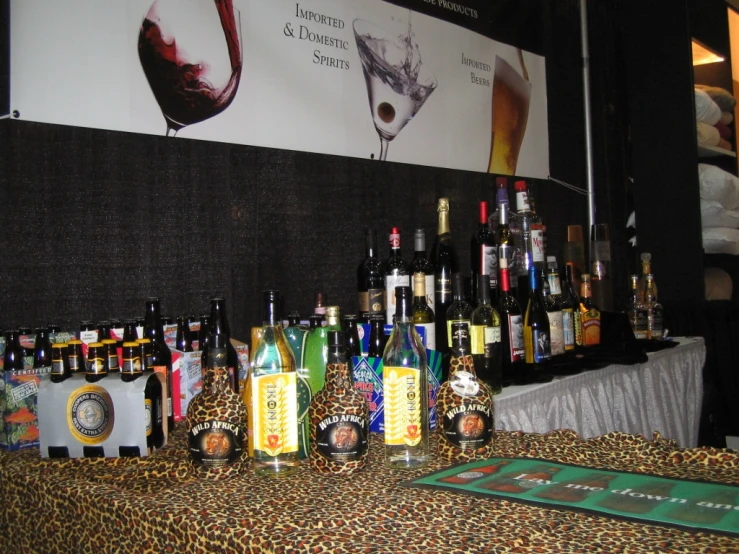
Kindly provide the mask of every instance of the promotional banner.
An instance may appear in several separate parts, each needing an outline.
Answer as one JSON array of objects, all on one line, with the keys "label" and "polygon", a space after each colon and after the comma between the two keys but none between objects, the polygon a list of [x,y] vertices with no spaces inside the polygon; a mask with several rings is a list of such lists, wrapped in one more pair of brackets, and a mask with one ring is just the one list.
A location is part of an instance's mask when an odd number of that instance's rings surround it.
[{"label": "promotional banner", "polygon": [[[60,3],[43,0],[11,0],[11,110],[27,120],[313,152],[537,178],[548,178],[549,161],[545,59],[541,56],[493,40],[452,23],[380,0],[155,0],[68,0]],[[429,4],[468,17],[478,13],[460,3],[427,0]]]}]

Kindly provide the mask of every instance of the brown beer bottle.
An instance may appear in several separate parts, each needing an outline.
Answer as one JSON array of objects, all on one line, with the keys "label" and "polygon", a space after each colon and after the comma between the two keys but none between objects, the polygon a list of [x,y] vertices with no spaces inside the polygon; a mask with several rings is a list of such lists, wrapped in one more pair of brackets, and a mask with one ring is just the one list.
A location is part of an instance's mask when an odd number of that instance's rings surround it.
[{"label": "brown beer bottle", "polygon": [[67,352],[67,343],[56,343],[51,345],[51,366],[50,381],[54,383],[61,383],[72,375],[71,374]]}]

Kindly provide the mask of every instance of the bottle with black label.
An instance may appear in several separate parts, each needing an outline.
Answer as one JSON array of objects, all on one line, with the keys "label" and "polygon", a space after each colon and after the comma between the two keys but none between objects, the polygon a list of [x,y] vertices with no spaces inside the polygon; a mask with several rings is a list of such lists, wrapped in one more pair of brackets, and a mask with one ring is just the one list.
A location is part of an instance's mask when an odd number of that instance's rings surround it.
[{"label": "bottle with black label", "polygon": [[107,348],[102,342],[93,342],[88,345],[86,372],[85,378],[87,382],[94,383],[108,376],[108,361]]},{"label": "bottle with black label", "polygon": [[492,455],[494,447],[494,417],[493,394],[489,387],[477,378],[470,346],[470,337],[469,322],[454,322],[452,326],[452,347],[449,380],[441,384],[437,399],[437,409],[439,425],[439,454],[442,458],[456,462],[465,462],[480,459],[487,459]]},{"label": "bottle with black label", "polygon": [[146,312],[144,324],[144,337],[150,339],[151,343],[151,350],[152,366],[163,372],[166,378],[166,395],[167,397],[166,408],[169,432],[173,432],[175,426],[173,404],[174,403],[172,385],[172,362],[171,353],[165,342],[162,324],[161,325],[160,302],[158,297],[148,297],[146,301]]},{"label": "bottle with black label", "polygon": [[320,473],[333,474],[351,474],[361,470],[366,466],[368,452],[369,416],[367,404],[363,395],[354,388],[346,354],[344,333],[340,331],[330,331],[328,335],[329,355],[326,371],[326,380],[324,388],[315,395],[310,404],[310,464],[312,469]]},{"label": "bottle with black label", "polygon": [[67,344],[63,343],[56,343],[51,345],[51,366],[50,381],[53,383],[60,383],[72,376],[69,365],[69,361],[67,355]]},{"label": "bottle with black label", "polygon": [[368,322],[371,313],[385,313],[385,275],[383,262],[379,259],[377,245],[377,232],[373,229],[366,229],[365,237],[366,256],[357,269],[357,282],[359,309],[359,316],[363,322]]},{"label": "bottle with black label", "polygon": [[208,478],[218,479],[235,476],[241,471],[245,454],[246,410],[240,397],[231,387],[228,367],[227,334],[211,334],[209,339],[208,356],[204,373],[203,389],[189,404],[187,412],[187,425],[188,449],[192,466],[198,475]]}]

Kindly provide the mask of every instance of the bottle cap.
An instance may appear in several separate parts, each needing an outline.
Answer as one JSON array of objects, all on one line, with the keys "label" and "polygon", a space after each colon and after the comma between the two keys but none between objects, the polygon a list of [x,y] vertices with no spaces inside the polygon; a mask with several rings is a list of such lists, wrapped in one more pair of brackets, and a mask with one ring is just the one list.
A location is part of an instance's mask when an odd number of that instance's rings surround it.
[{"label": "bottle cap", "polygon": [[526,181],[521,180],[514,182],[514,187],[516,192],[522,192],[527,191],[527,188]]},{"label": "bottle cap", "polygon": [[488,217],[488,205],[487,201],[480,201],[479,206],[479,223],[487,223]]},{"label": "bottle cap", "polygon": [[146,298],[146,302],[149,303],[155,302],[159,302],[159,297],[153,296],[151,296]]},{"label": "bottle cap", "polygon": [[445,211],[449,211],[449,199],[447,198],[439,198],[437,211],[440,212]]},{"label": "bottle cap", "polygon": [[407,300],[411,298],[411,286],[396,286],[395,290],[396,304],[400,304],[402,300]]}]

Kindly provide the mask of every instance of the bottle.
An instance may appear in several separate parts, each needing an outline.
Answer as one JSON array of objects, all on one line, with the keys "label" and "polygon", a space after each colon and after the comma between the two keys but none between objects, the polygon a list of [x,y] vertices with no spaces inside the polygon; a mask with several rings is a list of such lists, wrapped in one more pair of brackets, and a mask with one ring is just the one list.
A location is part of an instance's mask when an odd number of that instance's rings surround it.
[{"label": "bottle", "polygon": [[110,331],[113,323],[109,320],[102,320],[97,323],[98,337],[98,341],[102,342],[103,339],[107,339],[111,338]]},{"label": "bottle", "polygon": [[321,317],[321,321],[325,321],[327,308],[326,301],[326,295],[321,291],[316,291],[315,294],[314,310],[314,314]]},{"label": "bottle", "polygon": [[523,319],[521,306],[516,298],[510,291],[510,278],[507,258],[501,257],[499,261],[499,279],[500,291],[498,303],[498,308],[501,324],[501,360],[503,380],[503,386],[526,384],[525,365],[525,354],[523,332]]},{"label": "bottle", "polygon": [[208,344],[213,334],[223,334],[229,339],[226,341],[227,355],[227,365],[230,377],[231,386],[237,394],[241,388],[241,378],[240,365],[237,353],[230,340],[231,336],[231,331],[229,321],[226,312],[226,303],[225,299],[221,294],[210,298],[210,316],[208,322],[208,339],[205,346],[201,350],[201,361],[207,361],[207,356]]},{"label": "bottle", "polygon": [[534,466],[523,477],[520,471],[513,471],[500,474],[475,486],[485,489],[516,494],[521,494],[544,485],[543,481],[551,482],[554,481],[554,476],[562,469],[558,467],[543,464]]},{"label": "bottle", "polygon": [[251,372],[244,393],[244,402],[247,406],[250,450],[254,458],[254,470],[258,475],[280,477],[291,475],[298,467],[297,379],[295,359],[285,337],[280,314],[280,293],[276,290],[266,290],[264,294],[264,307],[263,332],[256,348]]},{"label": "bottle", "polygon": [[592,225],[591,232],[591,289],[594,301],[602,310],[609,311],[613,311],[613,295],[610,264],[611,264],[611,254],[609,230],[608,224],[603,223]]},{"label": "bottle", "polygon": [[[164,436],[162,427],[163,421],[163,412],[162,408],[163,400],[163,393],[160,381],[151,375],[152,371],[147,373],[147,381],[144,392],[144,406],[146,413],[146,426],[147,448],[150,453],[164,444]],[[122,344],[122,361],[120,377],[123,382],[133,382],[144,374],[144,365],[142,357],[142,344],[134,341],[127,341]]]},{"label": "bottle", "polygon": [[[446,316],[446,328],[445,333],[448,345],[452,345],[451,325],[455,322],[465,322],[469,325],[473,307],[464,299],[464,290],[462,276],[459,272],[453,275],[453,301],[447,309]],[[442,383],[447,378],[448,372],[448,362],[443,369]]]},{"label": "bottle", "polygon": [[309,315],[308,319],[309,321],[309,330],[311,331],[318,328],[322,327],[325,317],[316,313]]},{"label": "bottle", "polygon": [[[414,257],[410,266],[410,272],[413,276],[417,273],[424,273],[425,279],[426,303],[435,315],[436,314],[434,287],[435,287],[434,266],[428,258],[426,252],[426,234],[424,229],[419,228],[414,231]],[[415,295],[415,285],[411,282],[413,289]]]},{"label": "bottle", "polygon": [[534,494],[536,497],[549,499],[561,502],[581,502],[585,500],[589,497],[609,488],[609,483],[618,476],[601,473],[589,473],[582,477],[577,478],[570,481],[561,481],[554,484],[550,485]]},{"label": "bottle", "polygon": [[494,415],[493,394],[489,387],[477,377],[470,347],[470,336],[468,323],[456,322],[452,326],[453,343],[452,347],[449,380],[441,384],[437,398],[437,408],[439,424],[439,453],[440,457],[453,462],[466,462],[479,459],[488,459],[494,452]]},{"label": "bottle", "polygon": [[499,232],[497,232],[500,216],[500,208],[501,204],[505,204],[507,210],[509,207],[507,177],[498,176],[495,181],[495,199],[496,197],[495,205],[495,209],[488,219],[488,223],[491,230],[497,238]]},{"label": "bottle", "polygon": [[151,341],[151,364],[154,369],[163,372],[165,376],[167,401],[166,402],[166,408],[168,427],[170,434],[174,429],[175,423],[174,419],[172,381],[172,364],[171,353],[164,340],[163,329],[161,323],[160,302],[158,297],[148,297],[146,301],[146,308],[144,324],[144,336]]},{"label": "bottle", "polygon": [[80,327],[79,338],[85,345],[89,345],[90,343],[98,341],[98,330],[93,323],[92,320],[82,320],[80,323]]},{"label": "bottle", "polygon": [[318,473],[348,475],[358,472],[366,466],[369,447],[369,413],[365,397],[355,389],[344,345],[344,335],[342,331],[330,330],[328,336],[329,351],[325,387],[315,395],[310,404],[310,467]]},{"label": "bottle", "polygon": [[546,251],[546,226],[541,217],[537,212],[533,192],[533,187],[529,186],[527,193],[531,216],[531,233],[530,237],[531,245],[532,262],[538,269],[545,269],[547,260]]},{"label": "bottle", "polygon": [[395,296],[394,291],[397,286],[410,286],[410,278],[407,266],[401,255],[400,230],[396,227],[392,227],[389,234],[390,254],[385,266],[386,308],[386,322],[391,325],[392,319],[395,312]]},{"label": "bottle", "polygon": [[635,274],[630,276],[630,295],[626,307],[626,312],[635,338],[639,340],[643,340],[648,338],[648,311],[643,301],[639,291],[639,276]]},{"label": "bottle", "polygon": [[105,353],[107,357],[108,361],[108,370],[109,374],[115,373],[119,373],[120,367],[118,359],[117,348],[117,341],[114,339],[108,338],[101,341],[105,348]]},{"label": "bottle", "polygon": [[50,381],[53,383],[60,383],[72,376],[71,375],[67,353],[67,344],[63,343],[56,343],[51,346],[51,366]]},{"label": "bottle", "polygon": [[305,366],[307,370],[307,380],[311,391],[314,393],[322,389],[325,381],[325,368],[328,361],[328,332],[331,330],[341,330],[340,315],[340,308],[337,306],[328,306],[326,312],[326,319],[327,325],[318,327],[310,330],[306,341],[305,354]]},{"label": "bottle", "polygon": [[139,344],[140,354],[140,360],[142,365],[142,369],[144,373],[155,373],[153,362],[152,349],[152,344],[150,339],[146,338],[140,338],[142,339],[137,339],[136,343]]},{"label": "bottle", "polygon": [[242,468],[246,425],[246,414],[244,403],[231,386],[227,347],[230,342],[229,336],[225,333],[214,333],[210,338],[202,391],[193,398],[188,406],[186,427],[188,442],[188,452],[192,466],[197,475],[208,478],[219,479],[238,475]]},{"label": "bottle", "polygon": [[179,316],[177,319],[177,326],[175,346],[176,349],[183,352],[193,352],[190,330],[185,316]]},{"label": "bottle", "polygon": [[368,322],[371,313],[385,313],[385,274],[384,265],[378,257],[377,242],[377,232],[373,229],[366,229],[365,234],[365,246],[366,254],[364,259],[357,268],[357,286],[359,301],[359,314],[363,321]]},{"label": "bottle", "polygon": [[368,350],[368,357],[382,358],[387,339],[384,330],[385,314],[374,314],[370,316],[370,332]]},{"label": "bottle", "polygon": [[575,328],[574,311],[579,305],[579,299],[574,290],[568,275],[571,270],[571,266],[565,266],[564,287],[557,271],[556,258],[552,257],[553,259],[549,267],[549,275],[550,289],[555,290],[558,286],[561,292],[558,299],[562,314],[563,336],[565,352],[574,350],[575,346]]},{"label": "bottle", "polygon": [[51,366],[51,344],[49,338],[49,333],[47,327],[36,327],[35,330],[36,336],[34,345],[33,360],[33,369]]},{"label": "bottle", "polygon": [[478,275],[479,283],[478,287],[479,303],[470,316],[470,331],[471,353],[477,378],[488,386],[493,394],[501,393],[502,389],[502,363],[501,324],[500,315],[491,304],[490,295],[490,288],[486,286],[489,281],[488,275]]},{"label": "bottle", "polygon": [[576,292],[574,275],[575,267],[568,262],[565,266],[564,293],[563,294],[572,305],[573,309],[572,323],[575,346],[582,346],[583,341],[582,334],[582,315],[579,308],[580,304],[580,295]]},{"label": "bottle", "polygon": [[22,372],[25,368],[25,353],[21,347],[19,341],[20,332],[19,329],[11,329],[6,331],[5,336],[5,340],[4,363],[3,367],[5,371]]},{"label": "bottle", "polygon": [[[296,379],[298,422],[298,456],[301,460],[309,456],[309,436],[310,430],[308,412],[314,392],[309,383],[309,371],[305,364],[305,357],[309,330],[300,324],[300,316],[298,312],[293,312],[288,315],[288,326],[284,331],[286,339],[295,359],[296,365]],[[322,316],[313,314],[317,319]],[[259,339],[254,341],[255,347]]]},{"label": "bottle", "polygon": [[[490,299],[497,297],[497,269],[498,265],[497,256],[497,248],[495,240],[495,235],[491,230],[488,223],[488,203],[482,200],[479,204],[479,214],[477,230],[471,241],[471,263],[473,284],[475,284],[478,275],[485,275],[489,278],[487,285],[490,290]],[[477,281],[477,288],[482,285]]]},{"label": "bottle", "polygon": [[434,289],[435,303],[435,316],[437,349],[444,355],[449,353],[449,342],[446,317],[447,311],[452,302],[452,275],[457,272],[457,263],[456,252],[452,242],[452,236],[450,231],[449,212],[449,198],[439,198],[438,203],[438,224],[437,235],[432,249],[431,260],[435,269],[435,285]]},{"label": "bottle", "polygon": [[571,278],[576,291],[580,291],[581,276],[585,271],[585,265],[584,246],[582,225],[568,225],[567,230],[567,241],[564,248],[564,258],[566,265],[571,265],[572,273]]},{"label": "bottle", "polygon": [[646,275],[646,285],[644,299],[644,303],[647,309],[648,331],[648,338],[651,339],[661,340],[664,336],[663,311],[663,307],[657,300],[654,288],[654,279],[652,274]]},{"label": "bottle", "polygon": [[416,468],[426,466],[430,460],[429,443],[429,418],[428,405],[429,395],[428,370],[426,352],[412,322],[411,288],[407,286],[400,286],[395,289],[396,306],[395,321],[383,355],[384,426],[385,460],[388,467],[398,469]]},{"label": "bottle", "polygon": [[67,342],[67,351],[68,361],[71,373],[82,373],[86,372],[86,361],[83,352],[82,345],[82,341],[78,339],[72,339]]},{"label": "bottle", "polygon": [[548,275],[544,269],[536,270],[540,272],[542,296],[549,321],[551,356],[557,356],[565,353],[563,312],[557,297],[551,293],[551,286],[549,283]]},{"label": "bottle", "polygon": [[88,349],[85,380],[89,383],[95,383],[108,376],[108,359],[106,346],[100,342],[93,342],[88,345]]},{"label": "bottle", "polygon": [[123,341],[123,323],[121,319],[115,319],[111,321],[110,334],[111,338],[115,339],[117,348],[121,348]]},{"label": "bottle", "polygon": [[592,292],[590,278],[589,274],[585,273],[581,275],[581,289],[579,310],[582,330],[582,346],[588,347],[600,344],[600,312],[592,300]]},{"label": "bottle", "polygon": [[515,252],[516,265],[511,276],[516,276],[518,283],[518,298],[522,304],[527,300],[529,289],[529,269],[533,263],[533,257],[531,243],[531,212],[528,200],[528,193],[527,186],[525,181],[520,180],[514,183],[516,194],[516,204],[517,208],[516,217],[517,224],[513,230],[516,243],[516,254]]},{"label": "bottle", "polygon": [[123,342],[135,342],[138,338],[136,330],[136,320],[132,318],[123,320]]},{"label": "bottle", "polygon": [[[640,253],[640,257],[642,269],[642,274],[639,281],[639,292],[643,302],[645,297],[646,287],[646,279],[649,274],[653,274],[651,267],[651,252]],[[655,300],[658,300],[658,289],[657,289],[656,280],[653,285],[653,289]]]},{"label": "bottle", "polygon": [[524,318],[524,340],[527,380],[534,383],[544,371],[547,363],[551,358],[550,328],[549,321],[540,287],[538,270],[532,264],[529,269],[529,298]]},{"label": "bottle", "polygon": [[[208,342],[210,334],[210,315],[206,314],[200,315],[200,326],[198,334],[198,350],[202,352],[207,349]],[[202,353],[201,358],[202,360]]]},{"label": "bottle", "polygon": [[342,328],[345,338],[345,342],[346,354],[350,371],[353,370],[353,365],[350,359],[355,356],[362,356],[361,342],[359,337],[358,322],[358,316],[355,314],[345,314],[342,319]]},{"label": "bottle", "polygon": [[426,277],[424,273],[419,272],[414,274],[413,281],[414,281],[413,304],[412,308],[413,312],[413,322],[416,328],[424,328],[426,340],[426,348],[432,350],[436,350],[435,326],[433,312],[426,302]]}]

